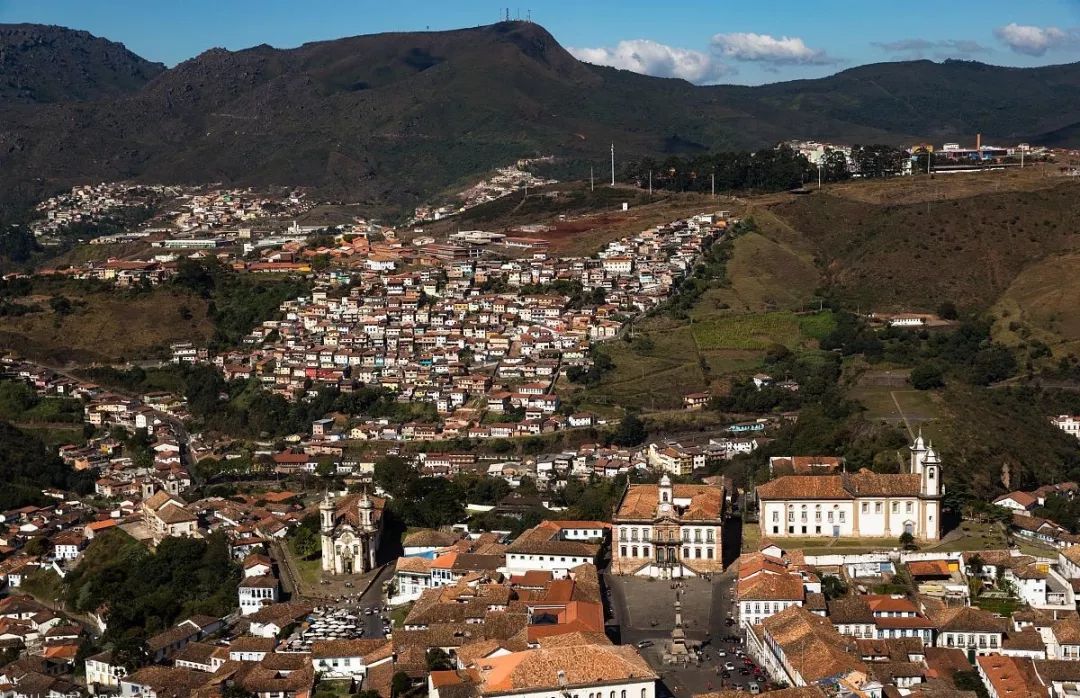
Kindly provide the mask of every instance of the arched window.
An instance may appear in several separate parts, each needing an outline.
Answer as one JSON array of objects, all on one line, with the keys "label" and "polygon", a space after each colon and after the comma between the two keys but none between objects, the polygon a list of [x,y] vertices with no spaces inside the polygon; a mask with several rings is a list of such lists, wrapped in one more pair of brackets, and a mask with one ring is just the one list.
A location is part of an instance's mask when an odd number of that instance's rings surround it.
[{"label": "arched window", "polygon": [[927,475],[928,479],[933,480],[935,477],[935,469],[933,468],[928,468],[927,471]]}]

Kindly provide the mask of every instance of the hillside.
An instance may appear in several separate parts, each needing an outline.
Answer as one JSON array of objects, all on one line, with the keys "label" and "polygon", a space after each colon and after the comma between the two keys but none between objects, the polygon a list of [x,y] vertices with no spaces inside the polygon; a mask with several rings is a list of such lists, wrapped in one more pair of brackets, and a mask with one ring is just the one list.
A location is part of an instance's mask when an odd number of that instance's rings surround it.
[{"label": "hillside", "polygon": [[27,24],[0,24],[0,104],[39,103],[90,100],[120,96],[137,90],[165,69],[162,64],[150,62],[129,51],[123,45],[83,32],[58,27]]},{"label": "hillside", "polygon": [[[913,139],[972,138],[977,131],[992,138],[1080,142],[1080,64],[1033,69],[1000,68],[973,63],[919,61],[861,66],[827,78],[755,87],[722,86],[698,87],[681,80],[655,78],[578,62],[541,26],[523,22],[508,22],[457,31],[358,36],[279,50],[265,45],[233,52],[215,48],[163,72],[133,93],[91,102],[35,104],[5,102],[0,113],[0,193],[25,200],[76,181],[138,177],[148,181],[300,184],[319,187],[328,195],[395,213],[480,172],[530,154],[555,154],[567,162],[606,164],[609,144],[615,142],[620,160],[649,155],[768,146],[787,138],[820,138],[851,142],[909,142]],[[48,74],[45,57],[20,69],[27,74]]]},{"label": "hillside", "polygon": [[[997,190],[992,182],[983,182],[982,194],[920,202],[892,201],[881,203],[855,199],[829,189],[805,197],[788,197],[767,209],[792,229],[793,243],[816,258],[824,281],[835,295],[854,307],[877,311],[934,310],[943,300],[951,300],[964,310],[988,310],[1028,265],[1047,257],[1074,250],[1080,245],[1080,235],[1073,224],[1080,212],[1077,182],[1060,180],[1047,188]],[[891,185],[899,192],[915,184],[897,181]]]}]

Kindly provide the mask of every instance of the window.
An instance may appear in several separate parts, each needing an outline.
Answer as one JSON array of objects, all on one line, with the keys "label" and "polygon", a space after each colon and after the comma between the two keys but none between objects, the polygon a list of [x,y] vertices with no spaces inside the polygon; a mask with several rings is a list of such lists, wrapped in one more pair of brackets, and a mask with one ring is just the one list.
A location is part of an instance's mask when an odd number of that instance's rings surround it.
[{"label": "window", "polygon": [[844,523],[846,514],[844,511],[840,511],[839,514],[839,521],[840,523]]},{"label": "window", "polygon": [[794,511],[789,509],[788,514],[788,519],[789,523],[794,521]]},{"label": "window", "polygon": [[689,542],[690,538],[689,539],[690,534],[689,529],[682,529],[682,541],[685,542]]},{"label": "window", "polygon": [[701,534],[701,529],[695,529],[694,532],[694,542],[696,543],[700,543],[702,539]]},{"label": "window", "polygon": [[905,506],[905,512],[910,515],[913,511],[913,503],[911,502],[907,502]]},{"label": "window", "polygon": [[695,558],[700,559],[701,557],[701,548],[695,548]]},{"label": "window", "polygon": [[711,528],[706,530],[706,543],[714,543],[714,530]]},{"label": "window", "polygon": [[819,523],[822,519],[822,512],[820,511],[815,511],[815,521]]},{"label": "window", "polygon": [[933,480],[935,476],[935,469],[933,468],[928,468],[927,471],[927,477],[929,480]]},{"label": "window", "polygon": [[631,541],[637,541],[638,539],[638,529],[636,528],[632,528],[631,531]]},{"label": "window", "polygon": [[779,527],[777,526],[773,526],[772,528],[772,532],[774,535],[779,533]]},{"label": "window", "polygon": [[713,547],[712,549],[711,547],[706,549],[707,554],[707,558],[711,560],[715,557],[714,556]]},{"label": "window", "polygon": [[869,506],[867,502],[863,502],[861,506],[861,510],[863,514],[868,513],[868,508]]},{"label": "window", "polygon": [[779,512],[775,510],[772,513],[772,521],[775,523],[779,521]]},{"label": "window", "polygon": [[651,533],[650,529],[646,528],[644,528],[642,534],[643,532],[643,541],[648,542],[650,539]]},{"label": "window", "polygon": [[893,503],[892,501],[892,513],[895,514],[899,513],[899,503],[894,501]]},{"label": "window", "polygon": [[632,557],[637,558],[638,556],[638,547],[633,545],[632,550]]},{"label": "window", "polygon": [[687,547],[682,549],[682,557],[685,559],[689,559],[690,557],[690,549]]},{"label": "window", "polygon": [[880,502],[876,502],[875,505],[875,514],[879,514],[882,513],[882,503]]},{"label": "window", "polygon": [[830,510],[827,514],[827,522],[832,523],[834,519],[834,513]]}]

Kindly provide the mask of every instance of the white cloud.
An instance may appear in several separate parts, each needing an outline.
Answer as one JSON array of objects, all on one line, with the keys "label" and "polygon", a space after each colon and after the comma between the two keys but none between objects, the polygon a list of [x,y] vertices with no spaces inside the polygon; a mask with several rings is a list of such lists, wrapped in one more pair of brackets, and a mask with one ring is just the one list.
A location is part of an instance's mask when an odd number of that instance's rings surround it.
[{"label": "white cloud", "polygon": [[653,76],[679,78],[695,83],[707,83],[716,81],[722,76],[733,72],[731,68],[724,65],[707,53],[670,46],[646,39],[622,40],[614,47],[584,48],[568,48],[571,54],[585,62],[613,67]]},{"label": "white cloud", "polygon": [[994,35],[1014,52],[1034,56],[1042,56],[1049,50],[1063,46],[1075,40],[1075,35],[1056,27],[1041,27],[1011,23],[994,30]]},{"label": "white cloud", "polygon": [[739,61],[769,63],[775,65],[819,65],[836,64],[838,60],[830,56],[823,50],[810,48],[800,37],[783,37],[777,38],[767,34],[747,33],[723,33],[714,35],[711,42],[715,50],[723,56]]}]

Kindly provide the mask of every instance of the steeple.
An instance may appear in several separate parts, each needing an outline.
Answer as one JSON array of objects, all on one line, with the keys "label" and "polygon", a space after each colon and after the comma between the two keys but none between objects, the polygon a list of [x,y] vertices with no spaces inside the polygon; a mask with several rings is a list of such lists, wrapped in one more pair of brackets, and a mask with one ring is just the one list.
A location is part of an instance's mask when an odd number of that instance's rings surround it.
[{"label": "steeple", "polygon": [[359,518],[362,529],[367,530],[373,529],[373,510],[374,506],[365,488],[358,503],[359,511]]},{"label": "steeple", "polygon": [[662,505],[666,503],[670,505],[673,500],[672,485],[669,475],[664,473],[659,481],[658,494],[659,499],[658,504]]},{"label": "steeple", "polygon": [[921,474],[925,457],[927,453],[927,449],[920,426],[917,438],[909,448],[911,455],[910,466],[912,474]]},{"label": "steeple", "polygon": [[333,520],[335,508],[333,500],[331,499],[328,491],[326,491],[323,499],[319,505],[321,530],[325,533],[331,531],[333,527]]},{"label": "steeple", "polygon": [[943,494],[943,487],[941,481],[941,460],[930,442],[922,459],[919,473],[921,477],[920,493],[924,496],[931,496],[935,497]]}]

